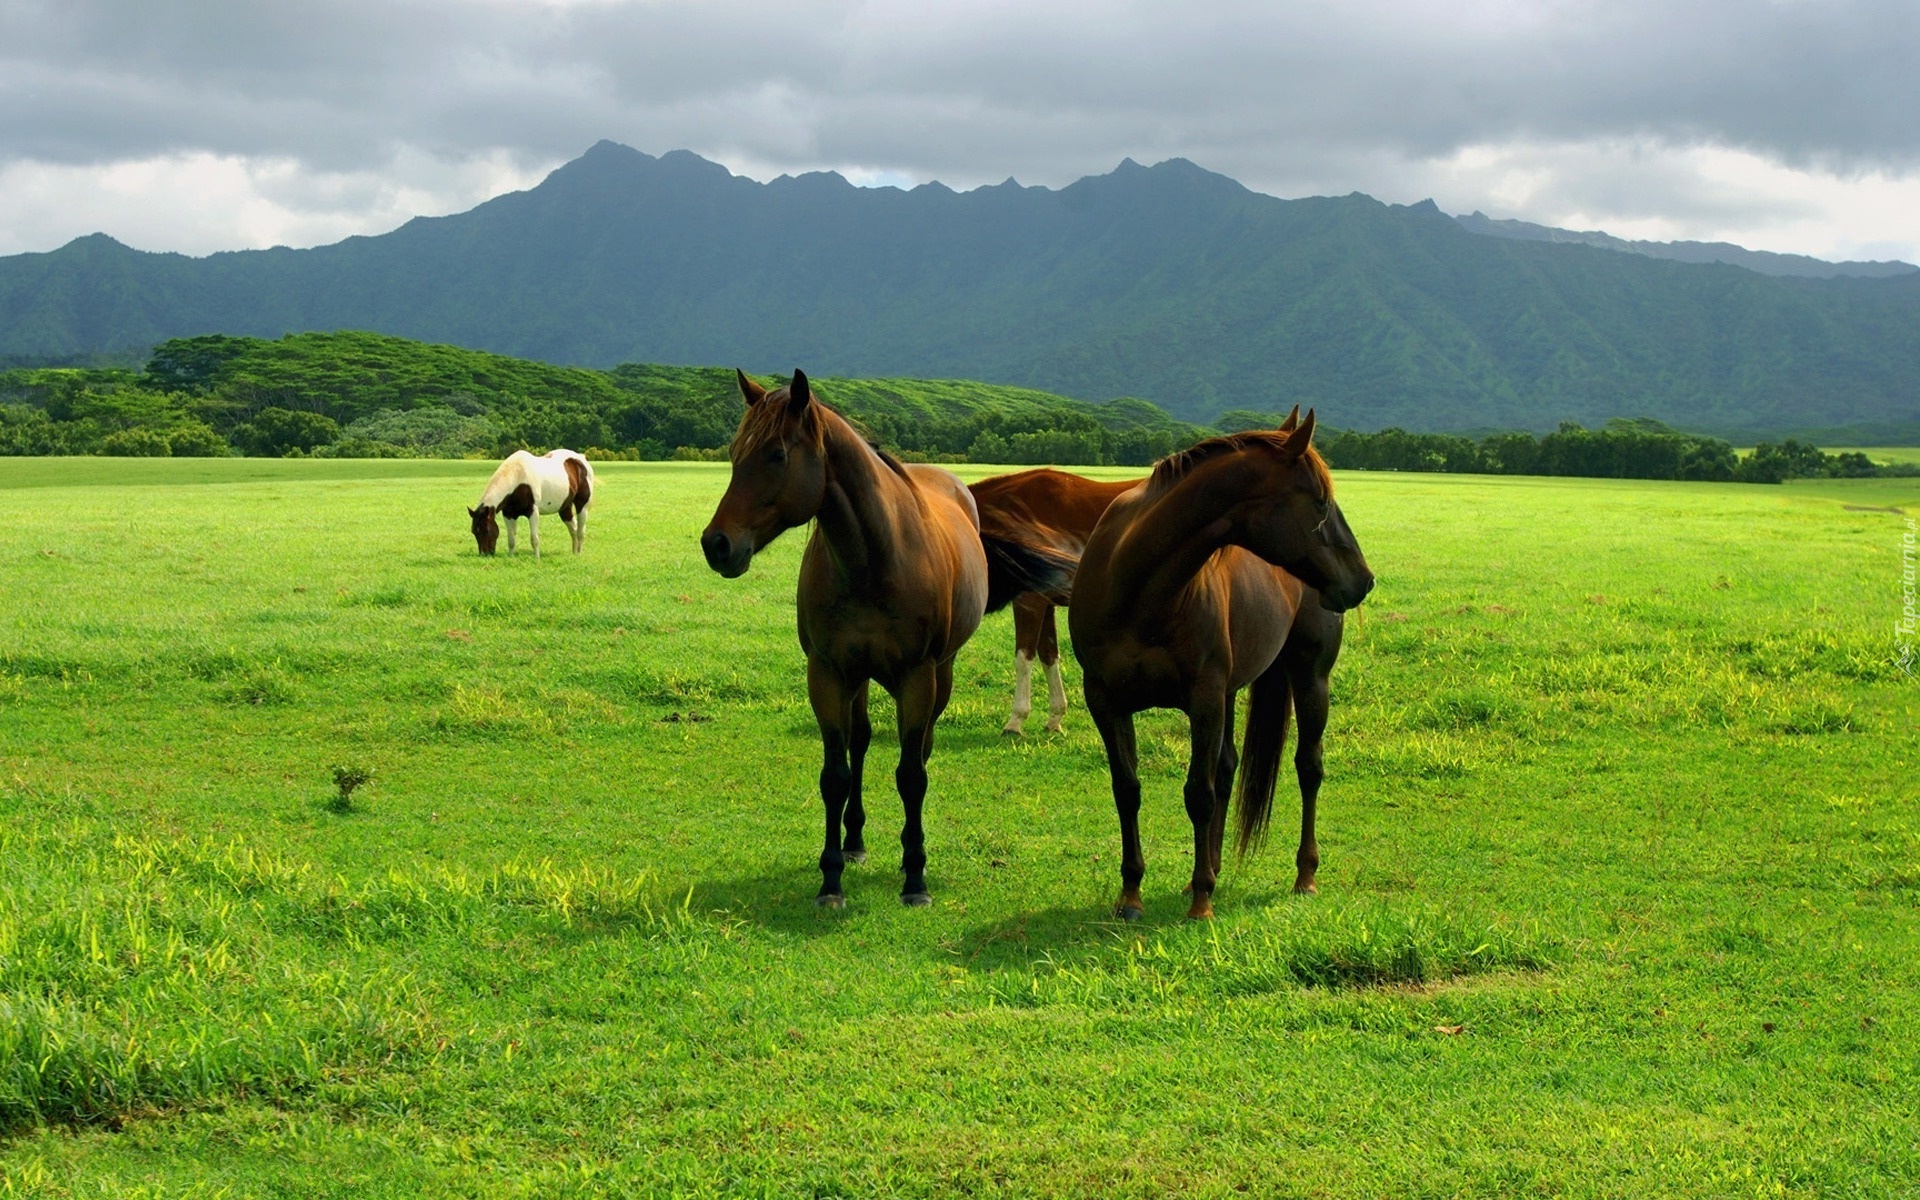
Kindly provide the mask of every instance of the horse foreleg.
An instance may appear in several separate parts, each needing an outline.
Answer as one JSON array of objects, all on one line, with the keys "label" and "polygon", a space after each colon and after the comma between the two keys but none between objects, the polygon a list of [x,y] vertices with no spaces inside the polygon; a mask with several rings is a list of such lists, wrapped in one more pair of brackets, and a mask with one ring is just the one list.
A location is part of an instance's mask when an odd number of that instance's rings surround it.
[{"label": "horse foreleg", "polygon": [[517,518],[507,517],[504,522],[508,541],[509,554],[513,555],[516,551],[516,536]]},{"label": "horse foreleg", "polygon": [[540,558],[540,542],[538,528],[538,509],[528,513],[529,539],[535,559]]},{"label": "horse foreleg", "polygon": [[842,817],[852,784],[852,772],[848,758],[850,740],[852,697],[856,691],[816,659],[808,659],[808,695],[820,729],[823,746],[823,764],[819,780],[825,819],[824,844],[819,863],[823,881],[815,903],[824,907],[843,908],[845,901],[841,878],[845,862],[841,837]]},{"label": "horse foreleg", "polygon": [[864,759],[871,740],[872,728],[868,712],[869,684],[862,683],[855,694],[851,707],[851,726],[849,743],[850,761],[850,785],[844,818],[843,855],[847,861],[857,864],[865,862],[867,855],[863,835],[866,817],[863,801],[863,777]]},{"label": "horse foreleg", "polygon": [[1194,834],[1194,861],[1189,919],[1210,918],[1213,914],[1211,897],[1218,878],[1216,824],[1223,830],[1225,808],[1215,790],[1225,727],[1225,686],[1217,690],[1203,685],[1190,702],[1190,764],[1184,791],[1185,806]]},{"label": "horse foreleg", "polygon": [[900,756],[894,777],[903,803],[905,817],[901,835],[904,876],[901,899],[904,904],[916,906],[931,903],[925,879],[926,860],[922,811],[928,784],[926,766],[931,750],[932,727],[942,703],[937,663],[927,662],[907,674],[894,694],[898,711]]},{"label": "horse foreleg", "polygon": [[1063,720],[1068,704],[1060,666],[1060,655],[1054,605],[1046,603],[1038,648],[1038,656],[1045,666],[1049,695],[1049,718],[1044,728],[1049,732],[1061,733]]},{"label": "horse foreleg", "polygon": [[1088,708],[1105,745],[1115,805],[1121,829],[1122,848],[1121,865],[1122,889],[1115,906],[1115,914],[1128,921],[1141,919],[1144,908],[1140,893],[1145,867],[1139,838],[1138,825],[1141,792],[1137,771],[1137,751],[1133,714],[1111,711],[1093,688],[1088,687]]}]

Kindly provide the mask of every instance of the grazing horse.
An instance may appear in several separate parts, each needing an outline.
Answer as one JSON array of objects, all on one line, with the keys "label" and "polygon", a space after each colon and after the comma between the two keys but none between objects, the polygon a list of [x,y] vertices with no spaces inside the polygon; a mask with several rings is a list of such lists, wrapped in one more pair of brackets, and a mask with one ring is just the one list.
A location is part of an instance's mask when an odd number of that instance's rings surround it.
[{"label": "grazing horse", "polygon": [[[1315,420],[1311,411],[1301,423],[1213,438],[1157,463],[1149,479],[1112,503],[1088,539],[1069,606],[1070,638],[1083,671],[1087,705],[1105,743],[1122,837],[1120,917],[1139,919],[1144,863],[1137,830],[1140,798],[1133,714],[1151,707],[1182,709],[1190,721],[1191,755],[1184,795],[1195,837],[1189,918],[1211,917],[1227,806],[1236,766],[1244,767],[1240,783],[1239,853],[1261,841],[1270,811],[1290,707],[1297,711],[1300,729],[1295,764],[1303,801],[1295,892],[1313,892],[1319,857],[1313,829],[1328,706],[1328,679],[1339,650],[1344,611],[1358,605],[1374,584],[1371,572],[1332,494],[1332,477],[1311,443]],[[1231,745],[1236,693],[1252,685],[1242,754]]]},{"label": "grazing horse", "polygon": [[848,422],[814,398],[806,375],[796,370],[789,385],[769,391],[737,371],[737,384],[748,407],[731,445],[732,479],[700,541],[709,566],[728,579],[745,573],[754,554],[787,529],[814,521],[800,566],[797,596],[799,639],[807,660],[807,686],[825,750],[819,785],[826,816],[819,906],[843,907],[843,864],[865,860],[862,772],[872,730],[868,714],[869,681],[877,681],[896,701],[900,756],[894,779],[904,805],[902,903],[928,904],[922,811],[935,722],[950,700],[954,656],[978,625],[993,593],[1066,589],[1072,562],[1031,547],[983,544],[972,496],[951,472],[924,465],[907,466],[867,442]]},{"label": "grazing horse", "polygon": [[[1113,499],[1142,481],[1098,481],[1047,467],[987,478],[970,485],[985,533],[1007,530],[1029,540],[1036,538],[1059,552],[1078,558],[1093,527]],[[1019,735],[1032,706],[1032,671],[1036,659],[1044,666],[1049,692],[1049,716],[1044,729],[1059,733],[1068,703],[1061,674],[1055,612],[1057,598],[1030,591],[1012,601],[1016,639],[1015,690],[1012,711],[1002,733]]]},{"label": "grazing horse", "polygon": [[556,449],[539,458],[524,450],[514,452],[500,464],[487,483],[477,508],[468,509],[480,555],[494,555],[501,529],[497,517],[505,517],[509,553],[515,551],[515,519],[526,516],[534,557],[540,557],[538,516],[557,512],[571,532],[573,553],[581,553],[586,512],[592,498],[594,473],[586,458],[571,450]]}]

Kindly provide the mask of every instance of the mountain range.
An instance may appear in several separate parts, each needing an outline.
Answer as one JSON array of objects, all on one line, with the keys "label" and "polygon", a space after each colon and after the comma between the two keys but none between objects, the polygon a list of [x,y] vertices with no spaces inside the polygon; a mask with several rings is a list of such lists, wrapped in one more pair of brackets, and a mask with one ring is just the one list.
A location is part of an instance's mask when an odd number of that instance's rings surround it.
[{"label": "mountain range", "polygon": [[1864,277],[1887,278],[1920,272],[1920,266],[1899,261],[1828,261],[1804,255],[1756,251],[1729,243],[1692,241],[1662,242],[1622,239],[1601,231],[1575,231],[1510,219],[1496,219],[1478,211],[1454,218],[1465,228],[1474,233],[1520,240],[1584,244],[1616,251],[1697,264],[1725,263],[1768,275],[1808,278]]},{"label": "mountain range", "polygon": [[1178,158],[1149,168],[1132,162],[1057,190],[1008,182],[961,193],[934,182],[910,189],[856,187],[832,172],[756,182],[683,150],[656,157],[604,140],[533,187],[448,217],[418,218],[389,233],[311,249],[226,252],[202,258],[140,252],[97,234],[48,253],[0,257],[0,358],[46,361],[146,348],[167,338],[214,332],[269,337],[300,330],[364,329],[564,364],[712,364],[866,377],[964,378],[1029,387],[1094,401],[1138,396],[1194,421],[1232,409],[1283,411],[1298,401],[1345,428],[1549,429],[1560,421],[1642,416],[1733,437],[1841,429],[1886,440],[1920,433],[1920,271],[1803,277],[1474,227],[1428,203],[1393,207],[1365,196],[1277,200]]}]

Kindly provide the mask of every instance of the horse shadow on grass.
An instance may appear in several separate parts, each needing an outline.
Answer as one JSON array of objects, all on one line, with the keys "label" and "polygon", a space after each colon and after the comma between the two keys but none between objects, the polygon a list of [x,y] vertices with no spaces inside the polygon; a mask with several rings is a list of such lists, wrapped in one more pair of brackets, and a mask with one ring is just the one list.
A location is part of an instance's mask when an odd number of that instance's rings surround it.
[{"label": "horse shadow on grass", "polygon": [[[966,902],[966,892],[952,885],[942,888],[936,876],[933,909],[926,912],[925,958],[982,971],[1030,969],[1037,961],[1073,957],[1184,927],[1188,898],[1174,881],[1147,892],[1148,914],[1143,920],[1125,921],[1115,914],[1109,902],[1058,903],[974,923],[955,932],[951,924],[938,924],[941,907]],[[849,865],[843,879],[847,908],[823,909],[812,902],[819,885],[818,870],[811,863],[729,879],[709,879],[693,883],[689,906],[694,912],[718,915],[775,933],[810,939],[859,936],[855,931],[867,928],[862,916],[899,909],[899,866],[877,853],[864,865]],[[1281,895],[1265,887],[1231,898],[1222,894],[1222,908],[1267,907]]]}]

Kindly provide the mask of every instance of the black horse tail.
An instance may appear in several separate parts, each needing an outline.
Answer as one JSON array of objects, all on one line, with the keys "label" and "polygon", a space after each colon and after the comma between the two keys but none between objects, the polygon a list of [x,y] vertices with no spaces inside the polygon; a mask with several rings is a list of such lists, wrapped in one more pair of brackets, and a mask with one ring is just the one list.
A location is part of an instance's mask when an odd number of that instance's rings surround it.
[{"label": "black horse tail", "polygon": [[1240,760],[1238,854],[1243,856],[1263,842],[1272,807],[1292,705],[1291,685],[1283,663],[1278,659],[1251,684],[1247,719]]},{"label": "black horse tail", "polygon": [[1078,557],[1039,544],[1002,535],[982,533],[981,540],[986,556],[988,571],[987,613],[998,611],[1023,594],[1037,593],[1058,605],[1068,604]]}]

